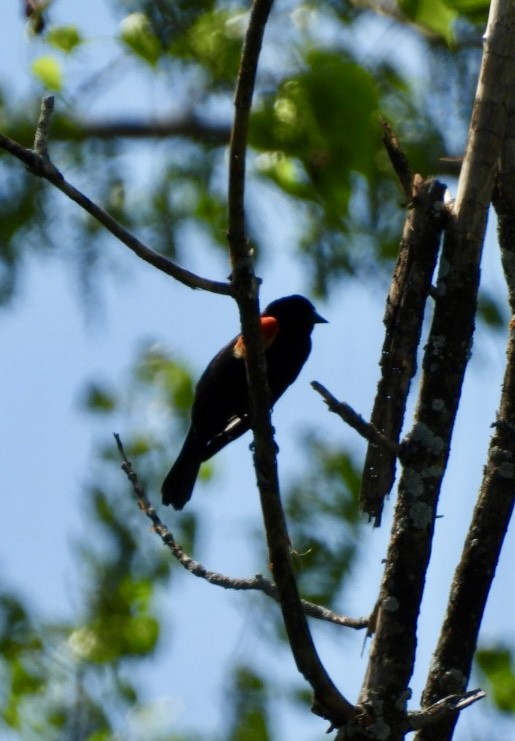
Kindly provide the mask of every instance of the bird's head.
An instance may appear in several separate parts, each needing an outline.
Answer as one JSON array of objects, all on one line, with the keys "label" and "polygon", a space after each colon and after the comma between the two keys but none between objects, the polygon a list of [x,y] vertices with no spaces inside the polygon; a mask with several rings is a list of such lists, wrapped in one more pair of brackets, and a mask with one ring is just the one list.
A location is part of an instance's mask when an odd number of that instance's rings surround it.
[{"label": "bird's head", "polygon": [[327,323],[326,319],[319,315],[311,302],[303,296],[295,294],[278,299],[270,303],[262,313],[262,317],[272,317],[277,320],[281,328],[307,330],[311,331],[316,323]]}]

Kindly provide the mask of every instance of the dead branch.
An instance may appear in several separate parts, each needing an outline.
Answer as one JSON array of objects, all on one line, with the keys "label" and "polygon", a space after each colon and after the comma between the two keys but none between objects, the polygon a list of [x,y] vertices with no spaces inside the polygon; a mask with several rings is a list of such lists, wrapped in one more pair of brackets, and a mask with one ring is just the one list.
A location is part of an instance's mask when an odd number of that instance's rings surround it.
[{"label": "dead branch", "polygon": [[[381,374],[371,417],[371,424],[393,443],[398,443],[402,428],[411,380],[416,371],[417,352],[420,341],[426,304],[437,259],[442,231],[446,220],[446,213],[443,204],[445,186],[433,179],[423,180],[418,176],[410,187],[412,207],[407,217],[386,305],[384,320],[386,331],[380,359]],[[396,454],[386,447],[372,442],[368,448],[363,471],[360,496],[362,508],[374,522],[376,527],[380,525],[384,499],[391,491],[395,478]],[[404,182],[408,174],[404,171]]]},{"label": "dead branch", "polygon": [[337,400],[322,384],[314,380],[311,385],[322,397],[326,403],[330,411],[341,417],[341,419],[354,429],[365,439],[376,446],[383,447],[393,453],[396,457],[401,458],[402,454],[402,447],[400,444],[388,439],[385,435],[378,431],[376,427],[370,423],[366,422],[348,403]]}]

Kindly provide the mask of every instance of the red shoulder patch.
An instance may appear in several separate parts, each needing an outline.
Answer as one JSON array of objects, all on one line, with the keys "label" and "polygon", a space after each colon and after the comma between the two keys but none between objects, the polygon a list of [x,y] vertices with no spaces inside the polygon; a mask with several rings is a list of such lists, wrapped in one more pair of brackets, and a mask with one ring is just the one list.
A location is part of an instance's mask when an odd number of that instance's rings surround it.
[{"label": "red shoulder patch", "polygon": [[[261,328],[265,349],[269,347],[279,332],[279,323],[276,318],[269,316],[262,316],[260,319]],[[246,346],[242,335],[240,335],[235,342],[233,349],[233,355],[235,358],[242,359],[246,357]]]},{"label": "red shoulder patch", "polygon": [[264,340],[265,348],[269,347],[277,335],[279,331],[279,324],[278,320],[274,317],[268,316],[262,316],[260,319],[262,335]]}]

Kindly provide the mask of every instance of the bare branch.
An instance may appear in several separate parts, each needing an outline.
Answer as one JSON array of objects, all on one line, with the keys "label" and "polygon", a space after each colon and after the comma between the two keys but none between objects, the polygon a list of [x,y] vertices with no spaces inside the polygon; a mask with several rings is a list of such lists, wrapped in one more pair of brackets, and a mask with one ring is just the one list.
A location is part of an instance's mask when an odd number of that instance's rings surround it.
[{"label": "bare branch", "polygon": [[387,449],[397,457],[401,459],[402,451],[402,445],[389,439],[384,435],[373,425],[365,421],[351,406],[344,402],[339,401],[321,384],[315,380],[311,384],[312,388],[320,394],[326,403],[330,411],[337,414],[350,426],[357,431],[360,435],[371,443]]},{"label": "bare branch", "polygon": [[[146,492],[128,458],[119,435],[115,432],[114,437],[123,462],[122,469],[131,483],[140,509],[151,522],[154,530],[182,566],[193,575],[203,579],[214,586],[240,591],[259,591],[279,602],[279,594],[276,586],[259,573],[253,578],[237,578],[211,571],[189,556],[175,539],[172,533],[162,521],[146,496]],[[357,629],[368,628],[369,618],[353,618],[345,616],[306,600],[302,600],[302,605],[306,615],[342,626]]]},{"label": "bare branch", "polygon": [[406,203],[411,203],[413,195],[413,174],[408,160],[399,143],[396,135],[392,127],[386,120],[382,120],[381,125],[383,132],[382,141],[398,179],[406,199]]},{"label": "bare branch", "polygon": [[[408,713],[408,718],[411,730],[426,728],[431,729],[427,732],[434,734],[434,724],[438,722],[452,718],[457,719],[458,712],[473,704],[486,696],[485,692],[479,689],[475,689],[461,694],[448,696],[421,711],[417,711]],[[430,739],[436,738],[433,734]]]},{"label": "bare branch", "polygon": [[191,288],[203,289],[218,294],[231,295],[231,286],[227,283],[209,280],[195,274],[177,265],[167,258],[151,249],[140,241],[104,210],[66,180],[62,174],[49,160],[33,151],[25,148],[6,136],[0,134],[0,148],[8,152],[23,162],[33,174],[45,179],[61,191],[98,221],[119,240],[135,253],[138,257]]},{"label": "bare branch", "polygon": [[[417,350],[419,346],[426,304],[437,259],[443,227],[447,217],[443,204],[445,186],[433,179],[423,181],[418,175],[409,188],[412,207],[407,217],[385,309],[384,322],[386,330],[380,361],[381,374],[371,417],[371,424],[394,444],[398,442],[402,428],[411,380],[416,371]],[[371,442],[366,454],[360,493],[361,506],[373,521],[376,527],[380,525],[384,499],[391,491],[395,478],[396,455],[386,447]],[[409,167],[392,141],[393,133],[389,131],[389,148],[394,151],[399,175],[406,190],[410,174]]]}]

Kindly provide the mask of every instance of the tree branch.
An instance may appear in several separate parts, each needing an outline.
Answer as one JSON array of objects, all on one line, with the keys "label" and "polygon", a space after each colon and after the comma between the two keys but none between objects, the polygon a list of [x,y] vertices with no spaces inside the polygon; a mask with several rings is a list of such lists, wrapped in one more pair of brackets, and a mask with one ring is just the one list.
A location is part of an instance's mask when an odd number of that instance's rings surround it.
[{"label": "tree branch", "polygon": [[[114,432],[114,437],[123,463],[121,467],[132,485],[140,509],[151,522],[154,530],[176,559],[187,571],[215,586],[238,591],[259,591],[279,602],[279,595],[277,587],[259,573],[253,578],[237,578],[211,571],[189,556],[175,539],[172,533],[162,521],[146,496],[146,492],[128,458],[119,435]],[[306,615],[342,626],[357,629],[368,628],[369,618],[353,618],[345,616],[306,600],[302,600],[302,606]]]},{"label": "tree branch", "polygon": [[326,403],[330,411],[337,414],[350,426],[357,431],[360,435],[371,443],[377,446],[382,447],[394,454],[397,458],[401,458],[402,454],[402,445],[389,439],[384,435],[372,424],[365,421],[351,406],[344,402],[339,401],[321,384],[314,380],[311,384],[312,388],[320,394]]},{"label": "tree branch", "polygon": [[191,140],[218,146],[225,146],[229,143],[230,133],[230,127],[222,123],[216,124],[204,119],[190,111],[186,111],[183,115],[155,120],[146,121],[126,119],[121,120],[77,122],[61,134],[61,139],[99,139],[128,138],[133,139],[152,138],[157,139],[173,137],[186,137]]},{"label": "tree branch", "polygon": [[343,697],[328,675],[318,656],[308,626],[297,587],[291,555],[291,548],[279,491],[275,445],[271,423],[270,400],[265,358],[259,320],[258,286],[246,237],[244,200],[245,180],[245,165],[249,118],[259,56],[265,28],[273,0],[254,0],[241,57],[235,96],[235,112],[229,153],[229,215],[228,238],[232,270],[233,292],[238,304],[247,353],[246,361],[250,412],[254,437],[254,461],[265,526],[271,569],[278,590],[283,618],[290,645],[297,667],[313,688],[314,698],[313,712],[329,719],[334,726],[340,726],[355,713],[354,706]]},{"label": "tree branch", "polygon": [[227,283],[209,280],[195,274],[179,266],[164,256],[148,247],[140,241],[104,210],[66,180],[62,174],[50,161],[47,157],[25,148],[10,138],[0,134],[0,148],[5,150],[24,163],[33,174],[46,180],[66,195],[92,216],[140,258],[161,271],[171,276],[188,287],[206,290],[217,294],[230,295],[232,287]]},{"label": "tree branch", "polygon": [[478,689],[460,694],[448,696],[421,711],[410,712],[408,715],[410,726],[410,730],[427,729],[431,740],[436,739],[435,732],[435,724],[443,720],[453,719],[457,720],[458,716],[458,712],[462,710],[486,696],[484,691]]},{"label": "tree branch", "polygon": [[407,157],[401,147],[393,128],[384,118],[381,122],[381,127],[383,131],[382,141],[388,155],[393,168],[397,176],[405,197],[407,204],[411,203],[414,195],[413,188],[413,174]]},{"label": "tree branch", "polygon": [[[386,330],[380,361],[381,374],[371,417],[371,424],[393,443],[398,443],[402,428],[411,380],[416,371],[417,352],[422,330],[425,308],[438,255],[442,230],[448,217],[443,205],[445,186],[431,178],[424,181],[418,175],[409,187],[412,206],[405,223],[399,252],[386,304],[384,319]],[[384,499],[391,491],[395,478],[396,454],[392,451],[371,441],[365,460],[360,495],[361,506],[373,521],[376,527],[380,525]],[[405,191],[410,172],[402,154],[398,153],[391,140],[393,135],[390,131],[389,147],[404,164],[397,164]]]},{"label": "tree branch", "polygon": [[433,320],[424,358],[423,371],[414,425],[410,435],[411,450],[410,463],[403,469],[385,571],[380,592],[380,610],[367,675],[359,701],[371,709],[391,730],[390,739],[400,738],[403,711],[408,695],[408,684],[413,671],[416,643],[416,627],[430,553],[439,494],[449,452],[450,442],[465,371],[471,348],[479,279],[479,265],[496,165],[506,128],[506,94],[515,84],[515,49],[512,44],[515,25],[515,8],[509,0],[492,0],[477,93],[452,223],[446,233],[437,286]]}]

